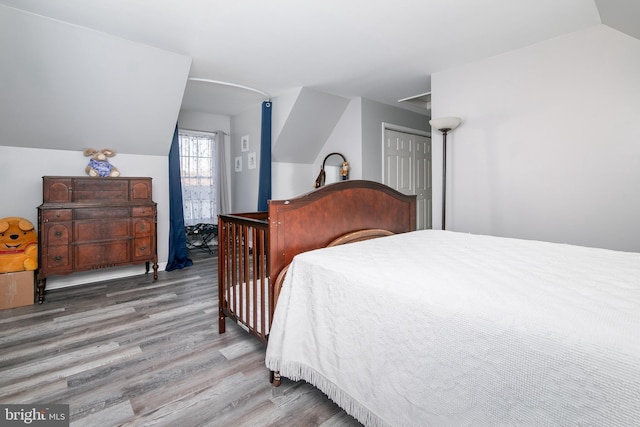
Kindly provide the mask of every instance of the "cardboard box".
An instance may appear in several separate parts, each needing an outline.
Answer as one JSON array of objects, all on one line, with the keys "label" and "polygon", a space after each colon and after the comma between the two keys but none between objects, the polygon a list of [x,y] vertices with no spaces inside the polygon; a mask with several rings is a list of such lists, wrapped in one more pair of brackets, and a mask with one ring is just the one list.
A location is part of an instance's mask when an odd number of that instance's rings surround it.
[{"label": "cardboard box", "polygon": [[19,271],[21,272],[0,273],[0,309],[12,308],[34,304],[34,271]]}]

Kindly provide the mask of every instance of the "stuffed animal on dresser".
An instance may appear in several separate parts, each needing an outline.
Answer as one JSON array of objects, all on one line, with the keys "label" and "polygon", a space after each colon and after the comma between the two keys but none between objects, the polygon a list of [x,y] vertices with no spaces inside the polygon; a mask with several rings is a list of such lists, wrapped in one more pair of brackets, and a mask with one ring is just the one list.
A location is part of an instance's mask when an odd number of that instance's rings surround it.
[{"label": "stuffed animal on dresser", "polygon": [[110,157],[114,157],[116,153],[114,150],[108,149],[97,150],[93,148],[84,149],[84,156],[91,157],[88,165],[86,166],[85,171],[89,176],[98,177],[116,177],[120,175],[120,173],[116,167],[111,164],[108,159]]},{"label": "stuffed animal on dresser", "polygon": [[32,223],[28,219],[17,217],[6,217],[0,219],[0,273],[15,272],[27,270],[36,270],[38,265],[37,252],[38,254],[37,239],[37,234]]}]

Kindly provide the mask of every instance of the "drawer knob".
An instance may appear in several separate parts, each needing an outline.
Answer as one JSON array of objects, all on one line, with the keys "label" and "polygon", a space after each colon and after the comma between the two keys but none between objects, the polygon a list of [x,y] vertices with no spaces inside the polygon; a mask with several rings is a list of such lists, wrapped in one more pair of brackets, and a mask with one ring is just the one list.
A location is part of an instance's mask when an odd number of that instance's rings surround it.
[{"label": "drawer knob", "polygon": [[54,233],[56,237],[60,237],[62,236],[62,232],[61,231],[57,231]]},{"label": "drawer knob", "polygon": [[146,246],[143,246],[141,247],[140,248],[141,251],[146,251]]},{"label": "drawer knob", "polygon": [[59,262],[63,259],[62,258],[61,256],[56,256],[55,258],[54,256],[54,261]]},{"label": "drawer knob", "polygon": [[140,227],[141,230],[145,230],[146,228],[146,227],[143,223]]}]

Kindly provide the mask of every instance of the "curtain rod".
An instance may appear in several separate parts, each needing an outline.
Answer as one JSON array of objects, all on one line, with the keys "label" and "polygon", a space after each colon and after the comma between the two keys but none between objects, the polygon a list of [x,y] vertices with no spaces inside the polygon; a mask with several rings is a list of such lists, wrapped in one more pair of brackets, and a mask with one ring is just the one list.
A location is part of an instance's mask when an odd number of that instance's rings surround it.
[{"label": "curtain rod", "polygon": [[202,78],[194,77],[189,77],[188,80],[208,83],[217,84],[228,86],[235,87],[251,91],[262,95],[268,99],[266,100],[271,100],[271,96],[267,93],[258,89],[247,86],[237,84],[228,82],[214,80]]},{"label": "curtain rod", "polygon": [[183,134],[190,135],[198,136],[199,135],[214,135],[217,133],[221,133],[226,136],[229,136],[230,134],[222,130],[212,131],[206,131],[187,129],[183,129],[179,127],[179,132]]}]

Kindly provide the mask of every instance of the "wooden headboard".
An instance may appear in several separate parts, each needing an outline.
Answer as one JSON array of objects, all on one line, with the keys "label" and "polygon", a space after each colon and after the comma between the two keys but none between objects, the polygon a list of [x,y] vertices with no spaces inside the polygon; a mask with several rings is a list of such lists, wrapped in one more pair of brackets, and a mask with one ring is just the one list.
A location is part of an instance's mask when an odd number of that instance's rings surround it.
[{"label": "wooden headboard", "polygon": [[301,196],[288,200],[269,200],[268,214],[269,228],[268,236],[269,258],[269,275],[273,280],[284,267],[290,263],[295,255],[311,250],[325,247],[336,238],[353,231],[368,229],[383,229],[397,234],[416,230],[416,196],[407,196],[385,185],[373,181],[357,180],[349,180],[327,185]]}]

